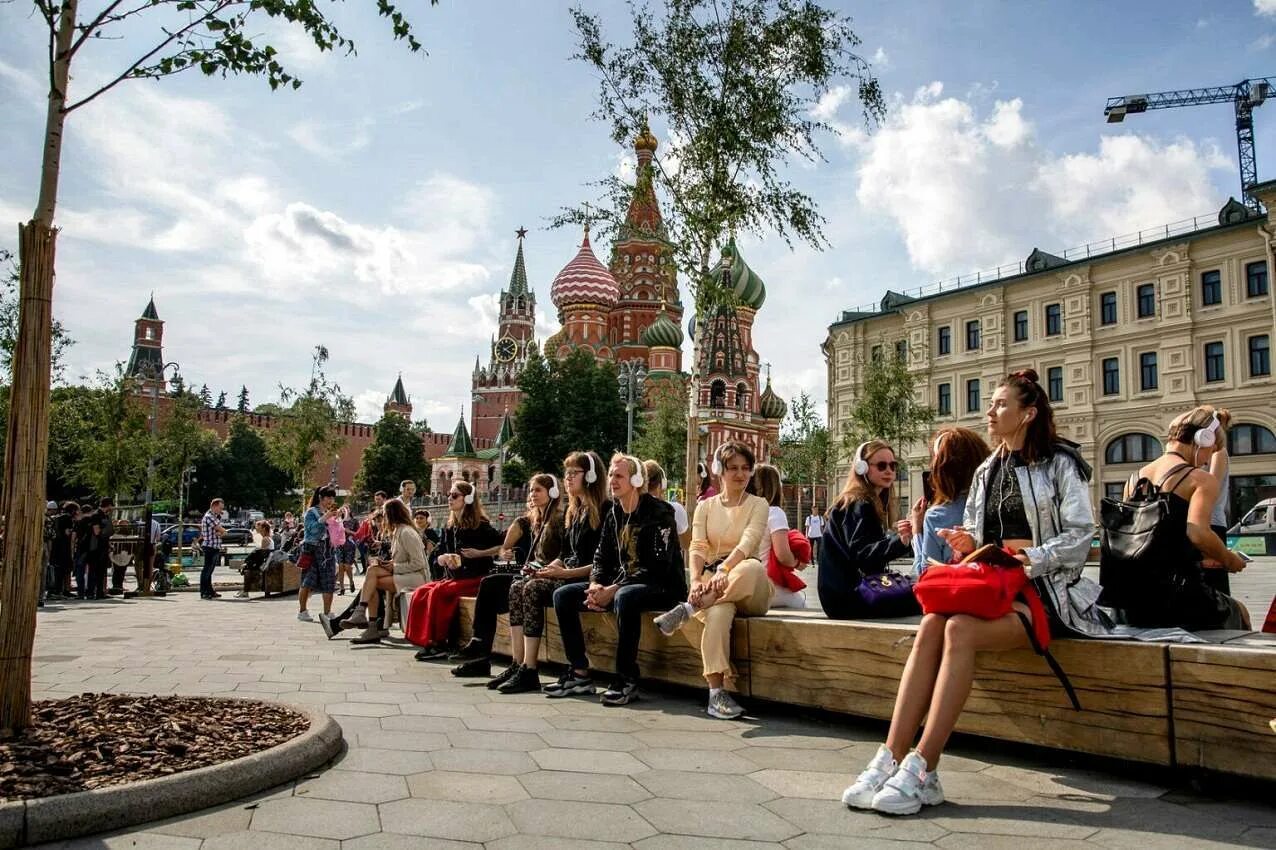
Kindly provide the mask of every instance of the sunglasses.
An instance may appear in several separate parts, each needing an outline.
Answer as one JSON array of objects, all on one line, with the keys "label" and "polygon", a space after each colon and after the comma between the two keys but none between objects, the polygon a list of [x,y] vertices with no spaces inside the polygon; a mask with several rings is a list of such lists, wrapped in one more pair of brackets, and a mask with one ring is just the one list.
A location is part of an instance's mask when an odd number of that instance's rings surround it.
[{"label": "sunglasses", "polygon": [[869,464],[869,466],[876,469],[879,473],[889,470],[893,472],[898,470],[898,463],[895,461],[886,462],[882,461]]},{"label": "sunglasses", "polygon": [[448,498],[451,499],[463,498],[463,494],[458,492],[451,492],[448,494]]}]

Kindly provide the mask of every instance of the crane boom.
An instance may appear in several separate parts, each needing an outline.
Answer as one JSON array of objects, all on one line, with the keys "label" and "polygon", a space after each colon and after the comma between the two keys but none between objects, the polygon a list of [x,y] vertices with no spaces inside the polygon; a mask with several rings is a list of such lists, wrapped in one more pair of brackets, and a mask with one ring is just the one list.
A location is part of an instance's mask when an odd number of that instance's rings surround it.
[{"label": "crane boom", "polygon": [[1243,80],[1233,85],[1139,94],[1108,98],[1105,105],[1104,113],[1109,123],[1121,122],[1126,115],[1143,113],[1149,110],[1232,102],[1234,106],[1242,195],[1247,205],[1256,212],[1262,211],[1259,201],[1249,194],[1249,187],[1257,183],[1256,153],[1254,144],[1252,110],[1264,102],[1276,81],[1273,77]]}]

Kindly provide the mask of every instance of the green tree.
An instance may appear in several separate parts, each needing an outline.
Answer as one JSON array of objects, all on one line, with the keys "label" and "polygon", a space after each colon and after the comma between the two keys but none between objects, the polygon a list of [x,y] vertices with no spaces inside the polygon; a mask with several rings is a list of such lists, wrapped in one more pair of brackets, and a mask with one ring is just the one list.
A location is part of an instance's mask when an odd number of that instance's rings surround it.
[{"label": "green tree", "polygon": [[433,433],[427,421],[424,417],[419,420],[411,423],[410,428],[413,433],[422,436]]},{"label": "green tree", "polygon": [[215,403],[214,404],[214,408],[218,410],[226,410],[226,399],[227,395],[225,391],[220,391]]},{"label": "green tree", "polygon": [[625,445],[627,426],[624,405],[619,399],[616,373],[610,364],[600,364],[585,350],[577,350],[561,360],[547,362],[539,354],[531,357],[520,378],[520,389],[525,396],[515,414],[515,434],[510,451],[521,460],[528,474],[539,471],[558,472],[566,455],[575,450],[595,450],[605,459]]},{"label": "green tree", "polygon": [[151,449],[146,406],[142,397],[137,395],[135,382],[124,373],[122,364],[117,364],[114,373],[98,372],[94,396],[85,409],[84,430],[79,434],[78,456],[73,471],[74,479],[100,497],[129,498],[140,488],[144,481],[147,463]]},{"label": "green tree", "polygon": [[328,359],[327,349],[319,344],[313,352],[311,378],[304,391],[281,386],[281,400],[288,407],[266,436],[268,456],[273,464],[288,474],[291,485],[305,497],[311,487],[327,480],[320,481],[321,474],[328,469],[328,459],[334,457],[347,441],[338,425],[353,420],[354,400],[342,393],[340,386],[328,380],[322,368]]},{"label": "green tree", "polygon": [[[101,0],[81,11],[81,0],[33,0],[30,21],[42,27],[47,38],[48,67],[39,76],[49,83],[38,194],[31,220],[19,225],[20,288],[19,324],[14,355],[12,399],[0,511],[5,523],[4,563],[19,566],[0,572],[0,598],[5,599],[6,615],[0,625],[0,734],[16,734],[29,725],[31,660],[42,551],[51,362],[53,286],[57,232],[55,218],[67,118],[130,79],[160,79],[195,69],[206,76],[251,75],[264,77],[272,89],[302,84],[280,61],[277,50],[260,36],[266,18],[307,38],[322,51],[337,49],[353,54],[355,46],[312,0],[144,0],[138,3]],[[412,52],[422,49],[408,20],[391,0],[376,0],[377,13],[388,21],[393,38],[405,40]],[[91,73],[73,75],[77,83],[87,81],[89,89],[76,97],[71,93],[72,62],[93,54],[105,43],[113,53],[97,57]],[[112,54],[130,57],[112,68]],[[111,117],[98,115],[97,121],[108,124]]]},{"label": "green tree", "polygon": [[[13,359],[18,335],[20,275],[16,261],[10,251],[0,249],[0,322],[0,380],[7,384],[12,373]],[[53,383],[60,383],[64,375],[66,353],[73,341],[59,321],[53,320],[51,327],[51,373]],[[7,418],[8,394],[4,398],[4,410]]]},{"label": "green tree", "polygon": [[430,467],[425,459],[424,448],[420,434],[416,433],[406,419],[396,413],[386,413],[377,425],[374,440],[364,450],[361,461],[361,467],[355,478],[354,487],[356,492],[365,494],[381,490],[388,492],[397,492],[400,482],[406,479],[414,480],[422,491],[427,489],[430,478]]},{"label": "green tree", "polygon": [[260,431],[249,424],[245,416],[237,415],[231,419],[228,435],[217,456],[208,458],[209,467],[219,464],[218,468],[208,471],[219,478],[221,492],[231,505],[244,508],[269,509],[283,502],[291,485],[290,476],[270,461],[266,442]]},{"label": "green tree", "polygon": [[252,410],[252,412],[259,415],[277,417],[286,415],[287,410],[283,405],[271,402],[267,402],[256,406]]},{"label": "green tree", "polygon": [[211,391],[206,383],[201,386],[201,387],[198,393],[198,397],[203,406],[208,407],[212,405],[212,398]]},{"label": "green tree", "polygon": [[174,399],[161,410],[160,422],[155,445],[155,478],[151,485],[152,492],[176,497],[184,472],[197,456],[210,450],[211,444],[219,442],[215,433],[204,426],[199,417],[202,404],[198,396],[187,393]]},{"label": "green tree", "polygon": [[792,400],[781,430],[781,441],[777,457],[777,464],[788,482],[798,485],[797,515],[804,516],[803,488],[809,486],[814,500],[816,486],[828,486],[837,469],[838,445],[831,436],[810,396],[804,391]]},{"label": "green tree", "polygon": [[632,453],[643,459],[654,459],[664,468],[671,484],[676,482],[681,483],[685,462],[687,419],[686,393],[684,388],[661,387],[659,392],[654,392],[649,396],[650,408],[641,419],[641,430],[632,443]]},{"label": "green tree", "polygon": [[251,410],[249,400],[249,394],[246,385],[241,385],[241,389],[238,396],[236,411],[240,413],[247,413]]},{"label": "green tree", "polygon": [[841,446],[843,456],[849,459],[859,445],[874,438],[884,440],[894,446],[901,459],[910,444],[925,437],[932,428],[935,416],[934,410],[916,402],[916,380],[903,357],[872,357],[859,365],[862,380],[846,421],[842,423]]},{"label": "green tree", "polygon": [[[684,273],[696,313],[703,317],[732,296],[710,272],[723,246],[735,231],[773,232],[791,244],[794,238],[817,248],[824,247],[823,221],[814,201],[783,174],[793,160],[822,161],[817,136],[836,129],[817,117],[820,100],[846,82],[855,87],[866,120],[871,123],[885,114],[885,101],[866,60],[855,52],[860,43],[848,17],[809,0],[664,0],[658,15],[642,0],[630,0],[631,42],[619,45],[606,40],[600,16],[572,9],[579,47],[576,57],[599,77],[598,118],[606,122],[616,143],[627,143],[650,118],[665,123],[669,138],[664,155],[656,158],[651,181],[669,200],[662,233],[648,234],[668,241],[678,268]],[[603,222],[612,230],[621,223],[632,189],[613,175],[599,182],[604,191]],[[698,451],[698,428],[687,430],[686,480],[692,480]],[[693,339],[691,386],[697,386],[701,339]],[[567,210],[555,222],[580,221],[587,211]],[[697,421],[697,393],[690,393],[688,422]]]}]

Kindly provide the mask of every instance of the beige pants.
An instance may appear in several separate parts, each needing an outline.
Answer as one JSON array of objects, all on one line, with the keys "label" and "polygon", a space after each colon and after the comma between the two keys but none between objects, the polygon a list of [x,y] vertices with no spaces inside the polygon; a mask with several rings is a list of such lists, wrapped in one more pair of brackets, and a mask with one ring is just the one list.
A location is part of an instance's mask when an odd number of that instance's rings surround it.
[{"label": "beige pants", "polygon": [[744,616],[760,616],[768,611],[772,599],[773,586],[762,563],[756,559],[746,559],[737,564],[727,575],[727,586],[721,598],[712,606],[696,613],[695,617],[704,624],[701,645],[704,675],[723,674],[730,688],[735,677],[735,672],[730,660],[731,650],[732,624],[737,613]]}]

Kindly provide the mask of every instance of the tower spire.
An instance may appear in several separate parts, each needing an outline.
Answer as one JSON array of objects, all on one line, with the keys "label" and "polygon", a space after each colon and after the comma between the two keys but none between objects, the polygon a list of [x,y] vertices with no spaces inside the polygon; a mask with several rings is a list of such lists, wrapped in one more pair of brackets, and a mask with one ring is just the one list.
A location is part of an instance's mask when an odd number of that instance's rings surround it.
[{"label": "tower spire", "polygon": [[523,251],[523,242],[527,233],[526,228],[520,227],[516,232],[518,243],[515,261],[511,276],[509,289],[510,295],[524,295],[528,293],[528,284]]}]

